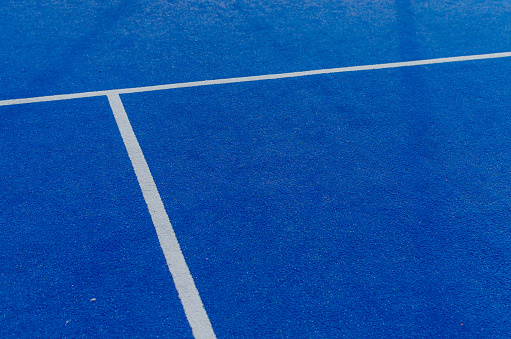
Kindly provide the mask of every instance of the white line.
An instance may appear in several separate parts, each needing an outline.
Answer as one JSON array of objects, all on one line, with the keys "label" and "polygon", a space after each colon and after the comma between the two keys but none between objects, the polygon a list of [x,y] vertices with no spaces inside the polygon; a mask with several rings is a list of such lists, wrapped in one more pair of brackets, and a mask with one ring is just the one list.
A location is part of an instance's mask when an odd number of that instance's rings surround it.
[{"label": "white line", "polygon": [[336,68],[287,73],[232,78],[179,83],[162,85],[131,88],[100,91],[58,95],[18,99],[0,100],[0,106],[49,101],[63,100],[99,96],[114,94],[123,94],[143,92],[190,87],[206,86],[211,85],[258,81],[306,76],[313,75],[337,73],[394,68],[446,63],[455,62],[477,60],[511,57],[511,52],[498,53],[464,56],[401,62],[380,64]]},{"label": "white line", "polygon": [[65,100],[90,97],[95,97],[118,93],[118,90],[109,90],[107,91],[83,92],[82,93],[66,94],[47,96],[29,98],[17,99],[12,99],[0,101],[0,106],[9,105],[13,105],[30,103],[43,102]]},{"label": "white line", "polygon": [[196,287],[165,209],[149,168],[133,130],[119,95],[115,93],[108,93],[108,99],[130,159],[132,164],[158,236],[167,264],[173,279],[193,334],[195,339],[212,339],[216,338],[215,334]]}]

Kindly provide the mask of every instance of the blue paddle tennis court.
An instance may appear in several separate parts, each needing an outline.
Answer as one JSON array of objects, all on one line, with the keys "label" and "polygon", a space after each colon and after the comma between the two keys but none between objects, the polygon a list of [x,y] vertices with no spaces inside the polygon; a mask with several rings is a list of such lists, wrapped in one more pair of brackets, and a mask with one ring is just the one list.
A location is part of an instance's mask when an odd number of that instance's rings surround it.
[{"label": "blue paddle tennis court", "polygon": [[0,300],[0,338],[511,338],[511,1],[323,1],[117,0],[113,1],[31,0],[0,2]]}]

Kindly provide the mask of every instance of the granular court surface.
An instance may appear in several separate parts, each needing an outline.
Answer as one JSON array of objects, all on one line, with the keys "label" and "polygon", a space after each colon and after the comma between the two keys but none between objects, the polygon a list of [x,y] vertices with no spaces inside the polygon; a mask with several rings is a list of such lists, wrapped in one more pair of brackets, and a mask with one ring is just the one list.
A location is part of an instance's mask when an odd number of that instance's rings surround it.
[{"label": "granular court surface", "polygon": [[445,1],[207,0],[145,1],[8,0],[0,3],[0,275],[0,338],[511,338],[511,1]]}]

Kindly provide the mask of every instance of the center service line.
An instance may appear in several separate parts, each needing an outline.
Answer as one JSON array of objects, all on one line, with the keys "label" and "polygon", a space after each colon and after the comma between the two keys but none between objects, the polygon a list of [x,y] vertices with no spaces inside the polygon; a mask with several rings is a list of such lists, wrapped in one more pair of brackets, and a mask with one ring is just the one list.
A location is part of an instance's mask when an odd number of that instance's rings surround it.
[{"label": "center service line", "polygon": [[151,173],[121,100],[118,93],[109,93],[108,99],[120,132],[148,208],[162,249],[180,299],[195,339],[217,339],[192,277],[171,224]]},{"label": "center service line", "polygon": [[475,55],[441,58],[380,64],[344,67],[296,72],[263,75],[199,81],[180,83],[161,85],[130,88],[99,91],[57,95],[18,99],[0,100],[0,106],[39,102],[62,100],[80,98],[101,96],[113,94],[123,94],[145,92],[170,89],[193,87],[223,84],[247,82],[267,80],[289,78],[314,75],[361,71],[415,66],[477,60],[511,57],[511,52],[496,53]]}]

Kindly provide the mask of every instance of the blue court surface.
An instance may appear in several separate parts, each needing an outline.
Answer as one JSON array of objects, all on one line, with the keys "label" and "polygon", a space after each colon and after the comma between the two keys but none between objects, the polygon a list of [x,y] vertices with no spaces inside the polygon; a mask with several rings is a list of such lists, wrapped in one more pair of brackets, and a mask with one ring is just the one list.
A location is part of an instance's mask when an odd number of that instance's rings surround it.
[{"label": "blue court surface", "polygon": [[0,338],[511,338],[511,1],[185,1],[54,1],[5,1],[0,3],[0,276]]}]

